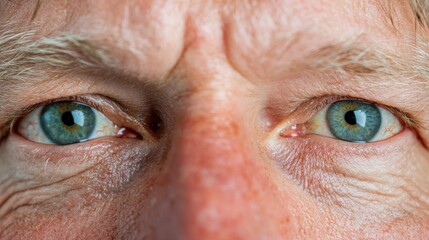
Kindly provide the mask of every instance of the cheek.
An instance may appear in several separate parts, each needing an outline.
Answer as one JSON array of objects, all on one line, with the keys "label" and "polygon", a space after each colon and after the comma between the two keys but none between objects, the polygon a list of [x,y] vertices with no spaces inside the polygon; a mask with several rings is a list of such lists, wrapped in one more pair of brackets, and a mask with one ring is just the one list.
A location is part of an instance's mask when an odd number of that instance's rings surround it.
[{"label": "cheek", "polygon": [[[100,141],[91,141],[84,144],[70,147],[45,146],[40,147],[18,136],[12,135],[0,145],[0,236],[33,236],[33,232],[42,236],[68,236],[81,232],[91,234],[105,234],[109,237],[113,230],[117,229],[118,212],[124,211],[123,206],[136,199],[143,201],[148,193],[154,187],[149,187],[150,173],[155,172],[149,166],[156,168],[159,157],[153,155],[153,150],[149,144],[141,145],[141,141],[137,141],[121,139],[104,139]],[[133,179],[137,179],[140,185],[134,188],[146,193],[138,194],[133,198],[131,193],[127,195],[125,190]],[[1,179],[5,176],[9,176],[8,182]],[[1,170],[6,170],[4,175]]]},{"label": "cheek", "polygon": [[73,211],[63,215],[58,215],[49,217],[33,216],[27,216],[24,221],[14,221],[12,227],[6,229],[2,236],[5,239],[27,239],[30,235],[32,239],[111,239],[112,236],[116,236],[118,235],[113,216],[114,215],[101,212],[106,209],[106,203],[94,205],[93,207],[73,212]]},{"label": "cheek", "polygon": [[127,214],[131,208],[125,208],[123,203],[121,207],[112,205],[105,202],[101,202],[94,205],[90,208],[71,211],[65,214],[57,214],[49,217],[41,216],[26,216],[25,220],[21,221],[14,220],[12,225],[1,234],[2,238],[7,239],[27,239],[29,235],[33,239],[110,239],[114,236],[120,236],[128,229],[135,229],[135,226],[130,226],[133,220],[130,216],[120,215],[118,217],[117,213]]},{"label": "cheek", "polygon": [[427,159],[427,152],[411,131],[407,130],[388,140],[363,146],[350,144],[318,137],[310,137],[304,140],[282,140],[281,145],[273,143],[269,152],[276,153],[270,157],[279,164],[284,174],[289,175],[299,186],[303,190],[311,195],[319,207],[330,214],[332,221],[330,227],[333,233],[337,233],[344,229],[349,229],[345,233],[357,231],[364,235],[371,236],[384,236],[382,233],[409,238],[427,232],[427,224],[429,213],[428,191],[426,191],[429,181],[425,172],[429,171]]},{"label": "cheek", "polygon": [[[115,187],[116,192],[108,191],[94,191],[90,193],[84,190],[75,190],[76,192],[68,192],[45,203],[39,203],[33,206],[21,206],[5,218],[0,220],[0,234],[2,239],[24,239],[30,236],[36,239],[109,239],[115,236],[121,239],[129,233],[136,236],[143,236],[152,235],[153,229],[164,229],[161,221],[158,226],[154,224],[154,220],[159,219],[163,211],[158,205],[156,199],[155,189],[164,189],[161,179],[155,168],[144,173],[145,177],[140,177],[134,181],[129,183],[126,188],[119,189]],[[160,196],[160,200],[166,205],[165,196]],[[103,181],[101,175],[98,180]],[[92,184],[89,180],[86,184]]]}]

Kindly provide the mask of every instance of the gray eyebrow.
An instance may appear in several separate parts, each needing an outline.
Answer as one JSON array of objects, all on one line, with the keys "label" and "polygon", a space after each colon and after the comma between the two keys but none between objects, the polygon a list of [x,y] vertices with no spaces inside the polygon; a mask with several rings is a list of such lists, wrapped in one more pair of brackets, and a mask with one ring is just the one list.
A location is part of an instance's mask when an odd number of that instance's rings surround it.
[{"label": "gray eyebrow", "polygon": [[388,77],[413,78],[427,82],[429,75],[429,49],[428,45],[424,40],[418,41],[418,45],[414,46],[407,46],[410,50],[410,55],[406,57],[393,52],[389,52],[381,49],[376,49],[373,43],[371,46],[363,46],[358,36],[357,38],[331,45],[326,45],[309,54],[303,65],[307,65],[309,69],[316,69],[320,71],[329,70],[333,70],[340,73],[345,73],[369,77],[374,77],[378,75],[385,78]]},{"label": "gray eyebrow", "polygon": [[[37,36],[37,32],[29,31],[17,31],[16,29],[4,30],[0,29],[0,102],[12,93],[18,93],[22,90],[36,89],[39,82],[54,80],[56,76],[69,73],[80,73],[86,71],[98,71],[104,74],[112,74],[121,77],[132,77],[121,64],[112,60],[114,53],[130,50],[125,47],[107,45],[85,36],[64,33],[56,36],[44,37]],[[416,46],[410,46],[409,58],[368,47],[357,38],[349,41],[336,43],[323,46],[303,57],[301,62],[294,62],[290,65],[285,67],[285,72],[302,71],[332,72],[348,74],[358,82],[360,86],[373,87],[381,89],[393,86],[412,92],[416,99],[426,102],[429,90],[429,43],[424,40],[416,41]],[[0,126],[10,120],[10,114],[4,113],[0,115]],[[0,106],[0,111],[6,106]],[[347,83],[338,83],[342,85]]]},{"label": "gray eyebrow", "polygon": [[[89,37],[65,33],[49,37],[38,37],[34,31],[17,31],[10,27],[11,30],[0,31],[0,89],[5,89],[17,82],[28,82],[46,75],[47,71],[51,73],[63,73],[71,71],[88,70],[99,70],[115,72],[123,72],[120,65],[114,61],[110,51],[111,47],[93,40]],[[367,47],[360,47],[360,39],[358,38],[323,46],[306,56],[302,62],[296,62],[284,67],[286,71],[300,70],[335,71],[341,73],[374,77],[381,76],[386,77],[401,78],[401,83],[406,78],[414,79],[420,82],[429,90],[429,44],[425,41],[418,41],[419,45],[412,48],[414,57],[410,59],[404,59],[400,56]]]},{"label": "gray eyebrow", "polygon": [[113,62],[107,52],[105,47],[92,41],[85,37],[77,35],[67,34],[51,37],[45,37],[35,40],[37,34],[32,31],[18,32],[11,30],[0,32],[0,86],[9,82],[23,81],[25,82],[47,73],[46,72],[48,66],[50,71],[57,71],[62,72],[77,69],[90,69],[103,68],[108,69],[112,67]]},{"label": "gray eyebrow", "polygon": [[[40,73],[45,74],[46,72],[40,70],[49,67],[54,71],[66,71],[76,69],[111,69],[117,67],[109,53],[109,46],[96,42],[87,37],[73,34],[63,34],[51,37],[45,37],[35,40],[36,33],[29,31],[18,32],[11,30],[0,32],[0,82],[13,81],[13,80],[28,81],[28,76],[32,78]],[[378,73],[391,74],[399,72],[404,75],[429,78],[429,56],[427,44],[422,44],[414,49],[416,58],[412,61],[402,62],[400,56],[371,49],[357,47],[356,41],[350,41],[323,46],[306,57],[303,62],[295,64],[300,67],[321,70],[334,70],[340,72],[355,74],[373,74]]]}]

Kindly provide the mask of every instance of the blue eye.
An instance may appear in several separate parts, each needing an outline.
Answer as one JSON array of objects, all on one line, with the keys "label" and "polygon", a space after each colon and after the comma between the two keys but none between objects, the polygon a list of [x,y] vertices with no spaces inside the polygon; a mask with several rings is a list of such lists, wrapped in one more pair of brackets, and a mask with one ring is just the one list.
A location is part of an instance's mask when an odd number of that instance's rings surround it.
[{"label": "blue eye", "polygon": [[69,102],[65,101],[55,103],[40,107],[29,114],[18,124],[18,132],[23,136],[32,141],[45,144],[66,145],[78,143],[105,136],[118,136],[120,129],[102,114],[96,110],[84,104],[76,102]]},{"label": "blue eye", "polygon": [[347,141],[354,142],[369,142],[378,132],[380,128],[382,120],[380,111],[378,109],[374,104],[356,101],[340,101],[334,103],[328,108],[326,116],[327,122],[331,132],[336,138]]},{"label": "blue eye", "polygon": [[395,135],[400,132],[403,128],[402,124],[399,121],[390,111],[386,109],[371,103],[355,100],[346,100],[333,103],[329,106],[318,113],[311,119],[307,125],[308,131],[310,133],[336,138],[344,141],[365,143],[383,140]]},{"label": "blue eye", "polygon": [[96,117],[94,111],[89,107],[80,103],[68,102],[59,102],[44,107],[41,112],[40,121],[41,127],[47,137],[54,143],[60,145],[64,145],[82,142],[89,139],[94,130],[96,122]]}]

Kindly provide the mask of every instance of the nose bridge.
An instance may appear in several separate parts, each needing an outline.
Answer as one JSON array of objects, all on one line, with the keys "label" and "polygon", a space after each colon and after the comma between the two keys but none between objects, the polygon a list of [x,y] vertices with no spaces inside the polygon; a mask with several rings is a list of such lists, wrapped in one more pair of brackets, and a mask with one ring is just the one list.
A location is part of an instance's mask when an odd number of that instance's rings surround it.
[{"label": "nose bridge", "polygon": [[253,128],[249,130],[253,122],[245,111],[246,88],[218,51],[210,38],[198,37],[187,49],[182,60],[181,67],[186,70],[185,81],[190,88],[180,115],[173,128],[171,148],[167,157],[167,176],[166,198],[170,204],[168,214],[163,216],[163,221],[174,229],[171,233],[161,232],[162,236],[173,239],[275,239],[278,234],[286,237],[289,225],[279,227],[279,224],[270,224],[270,222],[287,222],[290,214],[283,210],[281,216],[275,208],[283,208],[276,195],[276,188],[270,179],[266,169],[267,164],[259,154],[256,147],[252,145]]},{"label": "nose bridge", "polygon": [[189,99],[186,109],[176,127],[172,142],[172,147],[168,156],[169,195],[174,199],[169,221],[175,221],[179,235],[186,239],[267,239],[272,234],[279,233],[280,229],[274,229],[275,224],[267,224],[267,219],[274,221],[280,220],[271,206],[280,206],[272,192],[275,188],[270,182],[265,170],[264,163],[256,150],[252,146],[252,135],[244,129],[246,119],[240,109],[239,96],[226,93],[228,89],[216,88],[210,88],[195,92]]}]

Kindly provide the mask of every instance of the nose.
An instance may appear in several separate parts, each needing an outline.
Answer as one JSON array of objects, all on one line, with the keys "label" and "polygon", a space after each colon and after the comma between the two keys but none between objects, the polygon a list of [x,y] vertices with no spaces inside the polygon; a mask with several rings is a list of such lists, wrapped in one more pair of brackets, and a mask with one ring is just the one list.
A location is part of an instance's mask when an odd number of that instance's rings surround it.
[{"label": "nose", "polygon": [[163,181],[163,190],[156,195],[160,202],[155,206],[158,210],[152,210],[156,239],[217,239],[288,239],[298,231],[294,215],[294,201],[291,194],[285,194],[287,187],[276,184],[273,164],[259,151],[263,137],[256,135],[256,117],[248,103],[249,93],[243,85],[245,81],[240,79],[219,54],[221,44],[217,44],[216,39],[223,39],[219,34],[196,31],[195,37],[189,44],[183,59],[182,68],[186,70],[186,81],[190,89],[179,115],[171,131],[171,146],[166,157],[164,173],[167,177]]},{"label": "nose", "polygon": [[189,101],[188,106],[175,129],[172,146],[168,156],[168,186],[163,199],[168,203],[158,221],[157,232],[159,239],[285,239],[294,232],[291,209],[289,204],[293,200],[278,196],[277,188],[270,174],[270,163],[265,160],[257,150],[252,132],[251,121],[247,119],[234,94],[228,94],[219,89],[205,91]]}]

